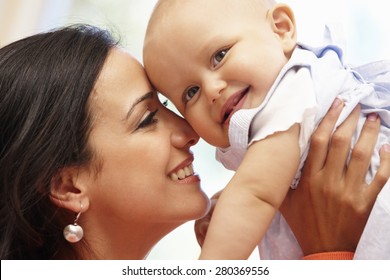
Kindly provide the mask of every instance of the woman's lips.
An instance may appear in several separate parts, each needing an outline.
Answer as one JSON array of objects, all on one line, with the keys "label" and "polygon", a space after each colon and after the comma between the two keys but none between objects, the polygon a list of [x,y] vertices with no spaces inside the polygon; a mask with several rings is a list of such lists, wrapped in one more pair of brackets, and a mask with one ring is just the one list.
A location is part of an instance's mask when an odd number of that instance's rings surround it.
[{"label": "woman's lips", "polygon": [[222,108],[221,113],[221,123],[224,124],[228,123],[231,117],[237,110],[241,109],[244,103],[246,98],[246,94],[248,93],[250,86],[248,86],[248,87],[234,94],[227,100]]},{"label": "woman's lips", "polygon": [[188,183],[199,182],[200,180],[199,176],[194,172],[192,162],[193,164],[194,158],[192,154],[191,155],[179,164],[170,172],[169,171],[168,175],[172,181],[183,183]]}]

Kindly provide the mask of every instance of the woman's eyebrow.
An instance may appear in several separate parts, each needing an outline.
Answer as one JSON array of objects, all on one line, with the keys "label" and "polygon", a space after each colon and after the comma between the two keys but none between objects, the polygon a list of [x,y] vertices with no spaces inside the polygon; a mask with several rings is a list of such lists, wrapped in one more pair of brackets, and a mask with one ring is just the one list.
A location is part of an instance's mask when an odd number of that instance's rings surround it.
[{"label": "woman's eyebrow", "polygon": [[133,103],[128,112],[126,115],[125,120],[128,120],[130,116],[134,110],[137,105],[142,102],[148,99],[152,99],[154,95],[154,91],[151,91],[147,93],[140,97]]}]

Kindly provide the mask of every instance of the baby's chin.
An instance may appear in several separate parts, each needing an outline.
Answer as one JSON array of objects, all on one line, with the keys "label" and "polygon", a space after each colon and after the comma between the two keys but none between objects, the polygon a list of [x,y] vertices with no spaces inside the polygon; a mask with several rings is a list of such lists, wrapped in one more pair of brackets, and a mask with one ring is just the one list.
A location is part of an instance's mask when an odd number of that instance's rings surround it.
[{"label": "baby's chin", "polygon": [[215,147],[220,148],[222,149],[227,148],[231,145],[230,144],[228,137],[224,138],[216,139],[212,139],[208,141],[208,140],[202,137],[201,138],[203,139],[209,144]]}]

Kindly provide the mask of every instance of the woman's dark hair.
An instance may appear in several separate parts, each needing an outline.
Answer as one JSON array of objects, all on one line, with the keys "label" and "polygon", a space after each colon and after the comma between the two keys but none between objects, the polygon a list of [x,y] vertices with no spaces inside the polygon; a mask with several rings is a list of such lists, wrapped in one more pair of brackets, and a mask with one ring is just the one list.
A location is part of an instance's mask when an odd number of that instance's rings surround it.
[{"label": "woman's dark hair", "polygon": [[8,45],[0,49],[0,202],[1,207],[0,218],[1,235],[0,240],[0,259],[54,259],[64,255],[70,258],[79,258],[62,236],[63,223],[60,223],[57,215],[58,209],[50,200],[50,181],[58,171],[67,166],[80,166],[89,162],[93,153],[88,149],[87,141],[91,127],[91,118],[89,110],[88,101],[96,81],[111,48],[117,44],[107,31],[89,25],[77,25],[63,28],[31,36]]}]

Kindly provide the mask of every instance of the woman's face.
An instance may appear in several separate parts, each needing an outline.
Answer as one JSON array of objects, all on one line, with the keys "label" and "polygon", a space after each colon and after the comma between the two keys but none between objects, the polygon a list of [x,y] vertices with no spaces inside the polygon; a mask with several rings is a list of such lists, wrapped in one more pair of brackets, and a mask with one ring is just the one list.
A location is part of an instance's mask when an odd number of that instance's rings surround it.
[{"label": "woman's face", "polygon": [[187,122],[163,106],[151,86],[141,65],[125,51],[114,47],[106,61],[90,99],[90,105],[92,116],[92,130],[88,141],[95,157],[93,161],[97,174],[91,175],[88,188],[89,208],[86,213],[95,215],[101,223],[105,223],[112,228],[125,232],[127,226],[134,231],[134,224],[139,228],[149,226],[153,228],[164,227],[164,225],[177,226],[186,221],[202,217],[208,210],[209,200],[200,187],[200,178],[191,171],[193,156],[189,148],[198,141],[198,137]]}]

